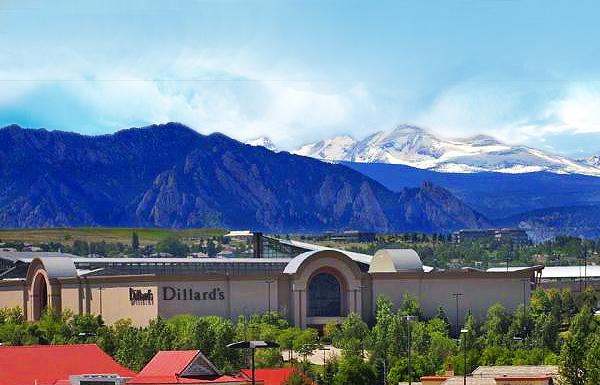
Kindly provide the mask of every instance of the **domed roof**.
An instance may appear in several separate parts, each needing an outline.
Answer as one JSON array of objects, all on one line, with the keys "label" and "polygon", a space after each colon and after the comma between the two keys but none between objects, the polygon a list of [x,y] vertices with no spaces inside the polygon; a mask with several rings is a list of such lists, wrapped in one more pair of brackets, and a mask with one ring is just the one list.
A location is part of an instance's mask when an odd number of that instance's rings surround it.
[{"label": "domed roof", "polygon": [[420,272],[424,271],[422,261],[414,249],[383,249],[376,252],[373,258],[370,266],[369,273],[392,273],[404,271]]},{"label": "domed roof", "polygon": [[37,257],[32,260],[28,270],[28,277],[31,277],[31,274],[35,269],[37,265],[41,265],[46,272],[48,279],[77,277],[77,273],[73,259],[68,257],[51,256],[53,257]]}]

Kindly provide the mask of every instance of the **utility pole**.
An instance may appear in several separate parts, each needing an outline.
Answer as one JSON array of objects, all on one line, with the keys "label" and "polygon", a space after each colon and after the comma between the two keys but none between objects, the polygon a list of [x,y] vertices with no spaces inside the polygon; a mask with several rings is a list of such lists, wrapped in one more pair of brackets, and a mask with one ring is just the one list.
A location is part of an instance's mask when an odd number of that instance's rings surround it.
[{"label": "utility pole", "polygon": [[408,315],[401,318],[407,322],[408,340],[407,353],[408,353],[407,357],[408,369],[409,385],[412,385],[412,376],[411,355],[411,322],[417,321],[419,317],[415,316],[412,316]]},{"label": "utility pole", "polygon": [[459,298],[465,294],[461,293],[456,292],[458,293],[453,293],[452,296],[455,297],[456,303],[456,326],[457,335],[459,335],[460,328],[459,311]]},{"label": "utility pole", "polygon": [[463,337],[463,345],[464,363],[463,384],[463,385],[467,385],[467,341],[466,341],[469,330],[464,328],[460,330],[460,333]]}]

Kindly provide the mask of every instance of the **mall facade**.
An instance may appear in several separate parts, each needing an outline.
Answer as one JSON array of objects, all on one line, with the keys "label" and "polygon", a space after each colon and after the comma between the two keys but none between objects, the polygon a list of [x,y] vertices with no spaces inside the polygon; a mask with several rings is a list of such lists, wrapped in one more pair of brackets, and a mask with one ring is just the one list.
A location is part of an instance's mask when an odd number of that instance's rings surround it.
[{"label": "mall facade", "polygon": [[489,306],[499,302],[510,310],[527,301],[539,280],[542,266],[514,271],[483,271],[475,269],[437,270],[424,265],[415,251],[408,249],[397,250],[385,249],[371,255],[350,252],[294,241],[283,240],[260,235],[255,244],[257,248],[253,258],[90,258],[56,253],[0,252],[0,308],[21,306],[29,320],[38,320],[46,307],[61,311],[71,310],[74,314],[100,314],[108,324],[127,317],[141,327],[157,316],[168,318],[178,314],[216,315],[232,319],[261,312],[276,311],[298,327],[319,327],[331,321],[342,321],[349,313],[357,313],[367,322],[373,322],[376,298],[386,296],[399,308],[406,293],[418,299],[425,317],[432,317],[442,306],[451,321],[462,320],[469,309],[478,317],[484,316]]}]

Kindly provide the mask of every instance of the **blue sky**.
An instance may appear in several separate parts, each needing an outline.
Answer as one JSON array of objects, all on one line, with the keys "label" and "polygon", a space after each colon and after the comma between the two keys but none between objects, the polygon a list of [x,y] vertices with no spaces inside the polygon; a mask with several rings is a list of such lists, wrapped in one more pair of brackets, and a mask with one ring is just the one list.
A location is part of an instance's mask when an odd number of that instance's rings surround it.
[{"label": "blue sky", "polygon": [[417,124],[449,138],[485,133],[511,143],[522,143],[573,156],[600,153],[600,25],[597,21],[600,5],[597,1],[327,1],[178,1],[169,3],[145,1],[107,1],[89,2],[0,0],[0,125],[15,123],[29,127],[42,127],[92,134],[107,133],[128,127],[178,120],[203,133],[219,131],[242,140],[267,134],[280,147],[289,148],[335,134],[349,134],[359,137],[400,124]]}]

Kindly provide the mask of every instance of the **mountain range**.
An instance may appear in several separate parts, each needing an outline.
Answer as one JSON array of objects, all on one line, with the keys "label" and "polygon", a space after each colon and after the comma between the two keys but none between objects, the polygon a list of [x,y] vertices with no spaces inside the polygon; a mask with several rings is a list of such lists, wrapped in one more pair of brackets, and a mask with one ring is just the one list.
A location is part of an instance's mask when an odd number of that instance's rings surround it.
[{"label": "mountain range", "polygon": [[351,229],[378,231],[405,231],[446,232],[454,229],[490,227],[491,223],[486,217],[462,202],[447,190],[427,181],[394,191],[367,176],[342,164],[333,164],[284,152],[273,152],[263,147],[244,144],[221,134],[202,135],[182,124],[171,123],[141,128],[126,129],[110,135],[92,136],[40,129],[27,129],[14,125],[0,129],[0,227],[96,226],[195,227],[214,226],[280,232],[310,232]]},{"label": "mountain range", "polygon": [[402,164],[417,168],[445,172],[469,173],[486,172],[513,173],[525,173],[545,171],[562,174],[578,174],[600,176],[600,163],[597,156],[582,160],[575,160],[526,146],[505,144],[489,136],[482,135],[461,139],[450,139],[439,137],[424,129],[414,126],[402,125],[388,131],[380,131],[357,141],[349,136],[338,136],[302,146],[292,152],[296,154],[328,161],[340,161],[364,163]]}]

